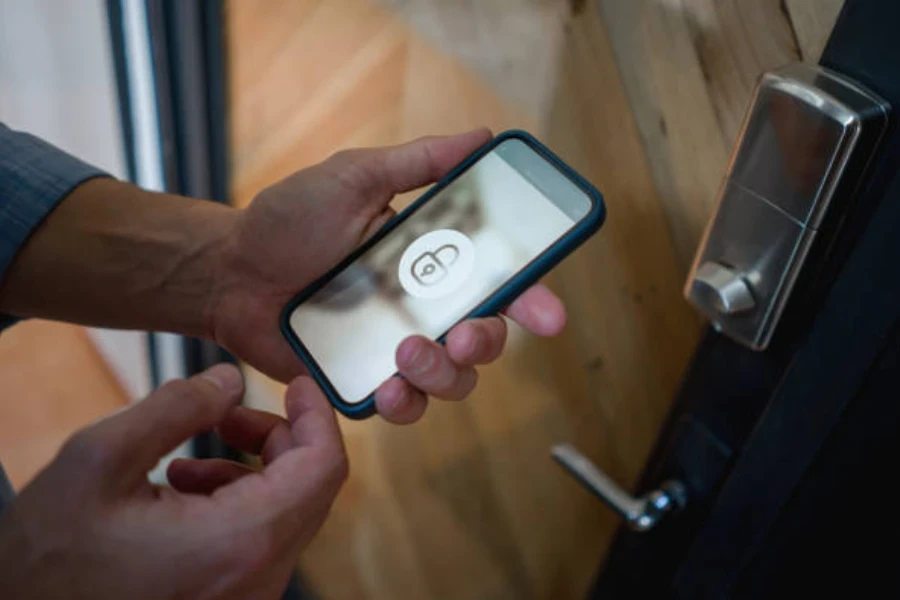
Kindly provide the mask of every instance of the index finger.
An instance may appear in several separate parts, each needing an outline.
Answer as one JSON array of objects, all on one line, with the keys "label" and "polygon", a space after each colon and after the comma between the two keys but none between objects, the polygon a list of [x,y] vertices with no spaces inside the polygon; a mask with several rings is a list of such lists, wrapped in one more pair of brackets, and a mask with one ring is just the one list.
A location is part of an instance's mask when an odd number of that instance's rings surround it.
[{"label": "index finger", "polygon": [[214,497],[230,504],[236,511],[249,512],[266,521],[277,519],[282,515],[303,513],[321,510],[330,505],[347,476],[348,468],[342,438],[333,410],[321,391],[310,378],[303,376],[294,380],[287,388],[285,400],[293,447],[277,456],[262,472],[242,478],[217,490]]}]

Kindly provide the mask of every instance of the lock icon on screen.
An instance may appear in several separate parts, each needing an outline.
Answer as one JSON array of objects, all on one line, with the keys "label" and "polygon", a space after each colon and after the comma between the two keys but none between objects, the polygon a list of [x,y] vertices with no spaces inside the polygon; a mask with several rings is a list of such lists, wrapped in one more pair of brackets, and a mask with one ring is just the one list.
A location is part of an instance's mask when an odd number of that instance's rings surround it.
[{"label": "lock icon on screen", "polygon": [[397,273],[401,286],[413,298],[434,299],[445,296],[457,290],[471,275],[475,264],[475,249],[471,240],[460,232],[448,229],[441,229],[424,234],[408,246],[401,257]]},{"label": "lock icon on screen", "polygon": [[414,279],[420,284],[427,287],[437,284],[447,276],[448,270],[458,259],[460,252],[457,246],[450,244],[446,244],[433,251],[426,251],[413,261],[410,271]]}]

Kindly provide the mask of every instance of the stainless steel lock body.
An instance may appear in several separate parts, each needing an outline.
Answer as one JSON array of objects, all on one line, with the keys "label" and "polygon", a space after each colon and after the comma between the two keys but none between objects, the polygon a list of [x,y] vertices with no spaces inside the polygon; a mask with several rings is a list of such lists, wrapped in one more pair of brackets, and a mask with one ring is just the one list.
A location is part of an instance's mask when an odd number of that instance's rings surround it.
[{"label": "stainless steel lock body", "polygon": [[790,294],[817,236],[833,232],[847,202],[852,201],[887,125],[889,108],[887,103],[859,85],[821,67],[799,63],[761,76],[719,193],[718,206],[708,226],[685,287],[685,297],[721,331],[741,343],[758,351],[767,348]]}]

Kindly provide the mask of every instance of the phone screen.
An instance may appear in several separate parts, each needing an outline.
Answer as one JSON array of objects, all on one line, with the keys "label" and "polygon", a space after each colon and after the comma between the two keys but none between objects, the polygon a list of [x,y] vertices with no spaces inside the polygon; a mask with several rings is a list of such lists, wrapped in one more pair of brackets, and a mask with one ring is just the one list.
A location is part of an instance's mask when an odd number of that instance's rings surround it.
[{"label": "phone screen", "polygon": [[553,245],[590,213],[593,201],[588,194],[524,141],[513,138],[501,142],[416,210],[368,250],[294,309],[289,320],[291,329],[346,403],[360,403],[396,371],[395,352],[402,340],[417,333],[437,340]]}]

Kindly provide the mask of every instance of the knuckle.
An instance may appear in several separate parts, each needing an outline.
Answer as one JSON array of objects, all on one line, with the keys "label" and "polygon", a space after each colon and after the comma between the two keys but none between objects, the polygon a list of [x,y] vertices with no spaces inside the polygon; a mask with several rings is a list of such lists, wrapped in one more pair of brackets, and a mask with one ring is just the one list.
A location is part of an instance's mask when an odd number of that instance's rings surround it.
[{"label": "knuckle", "polygon": [[60,452],[60,457],[77,464],[80,469],[95,470],[104,469],[112,463],[114,457],[114,453],[108,444],[103,444],[97,439],[89,427],[78,431],[65,442]]},{"label": "knuckle", "polygon": [[445,364],[436,368],[432,376],[431,385],[436,393],[447,393],[452,392],[455,388],[459,387],[459,381],[462,374],[450,364]]},{"label": "knuckle", "polygon": [[179,410],[187,413],[194,417],[199,417],[215,411],[215,396],[213,385],[199,377],[188,380],[181,379],[168,382],[157,390],[156,394],[168,397],[176,401],[179,405]]},{"label": "knuckle", "polygon": [[186,379],[175,379],[167,382],[160,386],[153,395],[181,398],[185,398],[189,397],[194,393],[192,385]]},{"label": "knuckle", "polygon": [[336,152],[328,160],[329,166],[332,167],[341,184],[347,189],[359,191],[368,191],[382,182],[379,175],[381,168],[379,156],[370,150],[362,149],[347,149]]},{"label": "knuckle", "polygon": [[331,468],[333,478],[339,488],[346,482],[349,477],[350,473],[349,461],[345,452],[341,450],[338,457],[333,464]]},{"label": "knuckle", "polygon": [[280,543],[275,531],[275,526],[271,524],[264,524],[250,531],[241,534],[230,544],[219,546],[219,553],[218,558],[221,566],[224,571],[248,577],[264,571],[279,559]]},{"label": "knuckle", "polygon": [[502,319],[497,318],[497,325],[492,336],[488,337],[491,341],[492,345],[491,349],[494,356],[499,356],[504,351],[508,336],[508,328],[506,322]]},{"label": "knuckle", "polygon": [[446,399],[451,400],[462,400],[469,396],[477,384],[478,374],[473,368],[460,373],[454,386],[450,389],[446,395]]},{"label": "knuckle", "polygon": [[335,448],[330,448],[322,452],[317,461],[321,469],[320,474],[324,484],[336,494],[349,477],[350,471],[349,461],[342,445]]}]

